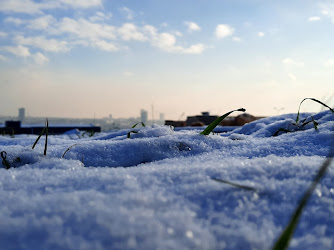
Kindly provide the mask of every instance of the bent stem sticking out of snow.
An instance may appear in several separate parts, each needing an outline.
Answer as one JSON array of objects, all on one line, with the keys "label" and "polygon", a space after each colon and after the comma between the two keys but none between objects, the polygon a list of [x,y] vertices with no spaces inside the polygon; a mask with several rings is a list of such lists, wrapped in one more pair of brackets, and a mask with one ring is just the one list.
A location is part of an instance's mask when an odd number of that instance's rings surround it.
[{"label": "bent stem sticking out of snow", "polygon": [[333,114],[334,112],[334,110],[330,107],[322,102],[314,98],[304,98],[301,102],[299,106],[298,112],[297,115],[296,122],[297,124],[299,120],[300,108],[302,103],[306,100],[311,100],[320,104],[324,106],[325,107],[327,107]]},{"label": "bent stem sticking out of snow", "polygon": [[215,127],[219,125],[227,116],[236,111],[244,112],[247,111],[243,108],[239,108],[241,109],[233,110],[221,116],[215,120],[210,124],[209,124],[207,128],[200,133],[200,134],[204,135],[208,135],[213,131]]},{"label": "bent stem sticking out of snow", "polygon": [[333,113],[334,113],[334,110],[330,107],[324,103],[314,98],[304,98],[301,102],[299,106],[297,115],[296,119],[294,123],[292,123],[290,124],[296,128],[293,130],[282,128],[278,129],[273,135],[274,136],[278,136],[280,133],[281,132],[289,133],[290,132],[298,131],[302,129],[308,124],[312,122],[316,131],[318,129],[317,127],[319,124],[314,119],[312,115],[310,120],[307,118],[301,121],[299,121],[300,115],[300,110],[302,103],[306,100],[311,100],[320,104],[327,108]]},{"label": "bent stem sticking out of snow", "polygon": [[34,148],[43,134],[45,133],[46,136],[45,141],[44,151],[44,155],[46,155],[47,150],[47,146],[48,132],[48,119],[46,119],[46,121],[45,126],[40,134],[36,140],[32,147],[33,150]]},{"label": "bent stem sticking out of snow", "polygon": [[[127,133],[127,138],[131,138],[131,133],[137,133],[139,132],[135,130],[131,130],[131,131]],[[139,122],[135,124],[130,128],[134,128],[139,124],[140,124],[144,127],[146,127],[144,123],[143,122]]]}]

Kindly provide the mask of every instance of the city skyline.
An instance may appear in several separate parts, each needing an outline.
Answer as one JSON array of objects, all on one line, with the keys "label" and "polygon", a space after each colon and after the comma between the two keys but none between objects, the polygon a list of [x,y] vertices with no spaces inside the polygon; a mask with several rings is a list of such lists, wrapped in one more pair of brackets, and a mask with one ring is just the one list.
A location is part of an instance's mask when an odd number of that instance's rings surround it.
[{"label": "city skyline", "polygon": [[[0,100],[0,115],[16,117],[18,108],[25,107],[29,116],[44,117],[102,118],[111,115],[116,118],[138,117],[141,108],[147,110],[150,117],[159,117],[160,112],[165,114],[165,119],[177,120],[182,114],[193,115],[206,111],[216,115],[221,115],[231,110],[242,107],[254,116],[267,116],[282,113],[296,113],[301,99],[312,96],[333,106],[334,54],[332,49],[334,24],[334,4],[328,0],[302,0],[290,1],[238,0],[187,1],[165,0],[161,1],[145,0],[141,1],[71,0],[48,1],[40,0],[3,0],[0,6],[0,88],[2,94]],[[301,111],[310,112],[318,111],[322,108],[315,103],[305,102]]]}]

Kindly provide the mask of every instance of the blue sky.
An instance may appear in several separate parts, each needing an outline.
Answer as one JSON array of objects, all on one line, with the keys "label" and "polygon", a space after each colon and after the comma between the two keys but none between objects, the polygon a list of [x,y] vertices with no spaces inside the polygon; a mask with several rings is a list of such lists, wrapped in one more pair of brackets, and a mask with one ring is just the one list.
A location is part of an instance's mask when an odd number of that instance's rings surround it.
[{"label": "blue sky", "polygon": [[[145,0],[141,1],[125,0],[61,0],[57,1],[29,0],[1,0],[0,7],[0,115],[17,115],[18,107],[25,107],[29,115],[45,117],[104,117],[111,114],[115,117],[137,117],[141,108],[150,110],[153,104],[155,117],[164,112],[166,119],[177,119],[181,114],[194,115],[206,110],[218,115],[243,106],[251,114],[258,115],[297,112],[299,102],[306,97],[314,97],[334,106],[334,49],[334,1],[320,0],[271,1],[267,0]],[[306,104],[303,111],[317,111],[321,108],[316,104]]]}]

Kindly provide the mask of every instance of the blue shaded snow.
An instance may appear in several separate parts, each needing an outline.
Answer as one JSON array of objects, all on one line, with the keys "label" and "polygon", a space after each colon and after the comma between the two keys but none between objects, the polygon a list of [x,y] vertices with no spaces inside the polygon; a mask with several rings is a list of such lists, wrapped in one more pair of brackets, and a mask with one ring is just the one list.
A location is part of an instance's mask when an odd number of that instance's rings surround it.
[{"label": "blue shaded snow", "polygon": [[[0,136],[0,151],[7,151],[7,160],[14,168],[0,170],[0,249],[270,249],[282,230],[287,224],[301,196],[308,186],[333,145],[334,115],[326,111],[312,116],[319,123],[317,131],[311,122],[298,131],[272,136],[280,128],[296,130],[295,122],[296,114],[291,114],[261,119],[226,133],[204,136],[195,131],[175,131],[169,126],[156,126],[102,133],[88,138],[75,138],[68,135],[49,136],[47,156],[43,156],[44,144],[43,136],[33,151],[31,147],[37,137],[22,135],[13,138]],[[289,249],[334,249],[334,172],[332,164],[306,207]],[[212,178],[219,178],[255,188],[258,192],[247,191],[214,181]],[[302,114],[300,118],[305,119],[312,114]],[[131,140],[126,135],[133,130],[138,133],[131,133]]]}]

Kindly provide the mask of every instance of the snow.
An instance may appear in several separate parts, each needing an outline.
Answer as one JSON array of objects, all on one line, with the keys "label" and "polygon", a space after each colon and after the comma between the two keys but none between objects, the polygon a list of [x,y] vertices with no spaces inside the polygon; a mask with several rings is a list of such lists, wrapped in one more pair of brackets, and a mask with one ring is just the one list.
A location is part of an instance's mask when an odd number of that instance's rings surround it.
[{"label": "snow", "polygon": [[[7,151],[6,159],[13,168],[0,168],[0,249],[215,249],[270,249],[288,222],[298,202],[328,154],[333,143],[334,115],[328,111],[312,115],[319,124],[317,131],[311,122],[299,130],[293,125],[296,113],[261,119],[226,133],[203,136],[196,130],[175,130],[171,127],[155,125],[148,127],[102,133],[81,138],[67,134],[49,137],[47,156],[43,156],[44,146],[44,136],[34,149],[30,149],[37,137],[32,135],[0,136],[0,151]],[[291,249],[334,249],[334,170],[332,164],[305,208],[291,243]],[[250,191],[214,181],[213,177],[253,187],[257,191]],[[297,131],[272,136],[280,128]],[[302,120],[312,114],[301,114]],[[126,138],[129,131],[137,131],[130,134],[131,138]]]}]

